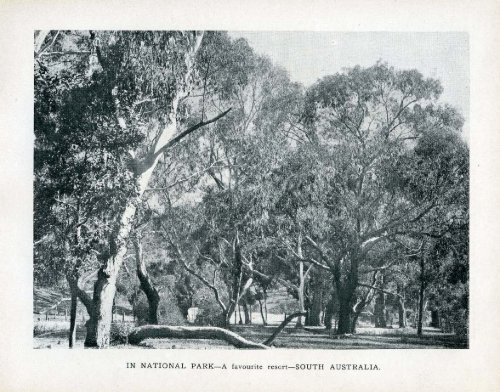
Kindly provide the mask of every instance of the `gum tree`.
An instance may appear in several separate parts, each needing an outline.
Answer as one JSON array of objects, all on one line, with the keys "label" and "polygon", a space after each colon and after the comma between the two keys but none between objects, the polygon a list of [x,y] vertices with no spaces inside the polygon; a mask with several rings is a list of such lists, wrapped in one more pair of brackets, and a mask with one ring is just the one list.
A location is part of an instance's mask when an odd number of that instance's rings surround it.
[{"label": "gum tree", "polygon": [[[352,312],[356,290],[360,285],[369,286],[368,282],[360,282],[360,267],[366,265],[369,253],[379,244],[390,242],[413,231],[425,231],[419,224],[449,202],[457,184],[465,173],[463,163],[453,162],[450,167],[441,166],[429,155],[424,152],[420,155],[416,146],[428,134],[458,134],[463,123],[456,111],[437,102],[442,90],[438,81],[424,78],[417,70],[399,71],[380,63],[368,68],[355,67],[343,73],[323,78],[308,90],[305,115],[307,125],[315,135],[316,145],[324,151],[330,175],[329,189],[325,194],[326,217],[330,226],[324,233],[306,238],[322,268],[331,272],[339,301],[339,314],[338,333],[350,333],[352,328]],[[428,186],[426,193],[409,193],[409,188],[425,180]],[[408,167],[403,170],[403,161]]]},{"label": "gum tree", "polygon": [[[86,346],[103,347],[108,346],[113,302],[116,289],[116,280],[126,252],[129,237],[139,203],[157,165],[165,153],[193,131],[224,116],[228,111],[219,113],[210,119],[187,125],[182,122],[183,116],[179,109],[198,81],[195,69],[196,55],[202,43],[203,32],[101,32],[85,33],[85,39],[76,43],[74,53],[87,56],[89,67],[81,70],[87,77],[88,81],[78,89],[73,89],[67,100],[64,113],[68,117],[61,121],[61,127],[74,130],[77,134],[84,134],[96,144],[101,144],[110,165],[116,174],[113,178],[104,178],[97,173],[93,183],[109,187],[115,193],[111,199],[114,207],[107,211],[106,222],[108,233],[96,250],[101,265],[99,269],[94,289],[92,314],[87,329]],[[86,144],[77,144],[83,157],[86,153]]]}]

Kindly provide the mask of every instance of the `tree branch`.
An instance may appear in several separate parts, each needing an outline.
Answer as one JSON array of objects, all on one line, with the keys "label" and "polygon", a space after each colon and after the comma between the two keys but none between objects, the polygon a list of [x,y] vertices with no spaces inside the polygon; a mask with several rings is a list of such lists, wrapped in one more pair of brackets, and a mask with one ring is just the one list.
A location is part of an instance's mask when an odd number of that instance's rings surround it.
[{"label": "tree branch", "polygon": [[365,287],[379,291],[384,293],[387,294],[401,298],[403,298],[400,294],[388,291],[377,287],[369,284],[363,283],[359,283],[356,285],[363,287]]},{"label": "tree branch", "polygon": [[182,139],[201,127],[205,126],[214,122],[218,120],[226,115],[230,112],[232,108],[230,108],[211,119],[206,121],[202,121],[195,125],[182,132],[173,138],[163,146],[154,154],[153,159],[155,159],[162,154],[167,150],[182,140]]}]

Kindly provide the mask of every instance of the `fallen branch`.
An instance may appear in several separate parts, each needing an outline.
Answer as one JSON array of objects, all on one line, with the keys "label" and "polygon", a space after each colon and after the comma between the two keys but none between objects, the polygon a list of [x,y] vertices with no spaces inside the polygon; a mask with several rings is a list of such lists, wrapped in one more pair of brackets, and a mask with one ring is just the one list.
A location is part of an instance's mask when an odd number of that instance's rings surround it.
[{"label": "fallen branch", "polygon": [[267,345],[253,342],[247,340],[235,333],[225,329],[216,327],[196,327],[176,326],[154,325],[145,325],[134,329],[128,336],[129,343],[135,345],[148,338],[169,338],[192,339],[218,339],[223,340],[232,345],[238,348],[251,349],[268,349]]},{"label": "fallen branch", "polygon": [[292,314],[285,318],[285,319],[273,333],[267,340],[262,343],[262,344],[266,346],[270,346],[271,344],[282,330],[286,327],[286,325],[290,322],[295,318],[301,316],[305,316],[308,314],[304,312],[297,312]]}]

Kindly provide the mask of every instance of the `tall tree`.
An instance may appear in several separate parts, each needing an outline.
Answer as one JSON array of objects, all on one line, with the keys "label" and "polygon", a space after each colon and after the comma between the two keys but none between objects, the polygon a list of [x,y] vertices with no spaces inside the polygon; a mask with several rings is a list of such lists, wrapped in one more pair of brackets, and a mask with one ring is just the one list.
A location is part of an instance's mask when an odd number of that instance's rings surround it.
[{"label": "tall tree", "polygon": [[[331,163],[330,189],[325,200],[330,224],[329,230],[316,238],[306,237],[325,267],[331,271],[339,299],[339,333],[349,333],[352,327],[352,309],[356,291],[360,283],[360,267],[370,260],[368,256],[378,244],[394,241],[398,235],[407,235],[412,231],[426,231],[419,224],[449,202],[456,190],[455,186],[465,174],[463,163],[455,161],[444,167],[439,167],[429,154],[419,154],[419,148],[431,133],[447,135],[443,140],[446,145],[446,137],[456,137],[462,126],[462,120],[455,110],[437,103],[441,90],[438,80],[426,79],[417,71],[397,71],[381,63],[369,68],[356,67],[344,73],[323,78],[309,90],[306,105],[306,122],[316,135],[316,142],[327,154]],[[426,193],[409,191],[423,181],[429,186]]]},{"label": "tall tree", "polygon": [[[125,254],[137,207],[159,161],[169,149],[195,130],[223,116],[226,112],[220,113],[211,119],[202,121],[187,127],[182,123],[179,108],[196,84],[195,62],[196,54],[202,43],[203,32],[90,32],[82,44],[88,49],[88,57],[92,67],[86,70],[87,81],[80,89],[72,89],[68,98],[61,125],[80,134],[86,134],[106,149],[112,149],[113,160],[110,164],[118,175],[107,180],[97,173],[94,183],[110,185],[115,194],[112,199],[117,207],[107,217],[109,232],[106,243],[99,250],[101,265],[94,289],[92,318],[88,326],[86,346],[104,347],[108,345],[113,301],[116,288],[116,280]],[[86,144],[76,144],[85,157]]]}]

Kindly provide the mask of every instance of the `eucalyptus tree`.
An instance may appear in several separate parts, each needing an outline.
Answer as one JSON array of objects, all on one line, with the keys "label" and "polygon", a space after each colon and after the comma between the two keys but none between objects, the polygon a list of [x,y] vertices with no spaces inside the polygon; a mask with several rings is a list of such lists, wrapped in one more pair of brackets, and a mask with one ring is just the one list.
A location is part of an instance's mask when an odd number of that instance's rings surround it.
[{"label": "eucalyptus tree", "polygon": [[[329,228],[321,235],[305,237],[323,268],[331,272],[339,300],[339,333],[349,333],[352,328],[352,308],[356,291],[360,285],[371,286],[365,282],[360,282],[360,268],[367,264],[370,252],[382,243],[389,243],[400,237],[417,233],[426,234],[421,224],[427,216],[434,223],[433,215],[450,205],[457,185],[467,173],[463,162],[447,160],[446,153],[441,161],[419,148],[430,135],[447,135],[442,139],[444,146],[453,145],[450,138],[459,133],[463,122],[458,113],[450,107],[441,105],[437,101],[442,90],[438,80],[426,79],[416,70],[398,71],[381,63],[368,68],[355,67],[343,73],[323,78],[309,89],[306,104],[306,122],[316,138],[315,143],[323,147],[331,174],[325,204]],[[416,193],[411,188],[426,183],[426,192]]]},{"label": "eucalyptus tree", "polygon": [[[219,108],[229,106],[233,109],[228,115],[199,134],[197,145],[199,149],[196,154],[184,145],[184,160],[177,163],[191,168],[197,175],[181,179],[166,181],[151,190],[159,190],[160,204],[168,205],[174,198],[173,209],[186,202],[186,198],[178,194],[178,189],[185,187],[192,189],[196,205],[200,204],[204,223],[205,243],[199,245],[202,261],[217,260],[210,268],[222,269],[220,276],[224,278],[224,286],[230,289],[228,305],[221,308],[227,323],[233,311],[253,283],[258,270],[252,268],[264,262],[257,256],[263,254],[257,243],[265,243],[266,206],[269,188],[264,189],[267,179],[287,151],[287,139],[285,133],[290,121],[290,112],[300,101],[300,86],[291,83],[285,71],[273,66],[269,60],[255,54],[245,40],[232,40],[224,33],[212,33],[207,36],[206,44],[199,53],[198,70],[203,79],[203,83],[188,103],[193,109],[193,118],[204,118],[218,112]],[[190,268],[191,273],[198,274],[199,270]],[[173,229],[166,227],[166,231],[173,233]],[[178,184],[179,188],[173,188],[171,184]]]},{"label": "eucalyptus tree", "polygon": [[[106,179],[97,172],[93,184],[106,184],[114,193],[111,199],[115,207],[107,211],[106,221],[109,233],[97,251],[101,264],[94,289],[92,317],[88,327],[86,346],[104,347],[108,345],[113,301],[116,288],[116,280],[121,266],[136,213],[144,192],[159,161],[165,153],[186,136],[197,129],[222,117],[228,110],[217,114],[214,118],[187,125],[182,120],[183,114],[179,110],[197,82],[196,55],[202,43],[203,32],[112,32],[89,32],[81,42],[76,42],[76,52],[87,54],[87,61],[93,66],[80,70],[79,76],[84,75],[88,78],[81,88],[73,89],[66,103],[62,125],[78,134],[84,134],[96,144],[100,144],[109,165],[113,166],[114,176]],[[84,158],[87,145],[75,143]],[[72,169],[72,162],[67,162],[67,168]]]},{"label": "eucalyptus tree", "polygon": [[[105,224],[110,210],[116,208],[114,187],[124,186],[122,174],[116,168],[116,153],[120,147],[120,143],[113,146],[103,144],[100,140],[104,133],[90,133],[88,128],[74,125],[85,121],[85,111],[76,110],[78,102],[95,99],[96,91],[91,88],[89,52],[74,50],[80,45],[84,45],[89,36],[81,32],[61,31],[43,33],[46,42],[40,39],[35,50],[34,132],[35,136],[34,161],[34,262],[35,278],[50,275],[53,281],[63,275],[67,280],[71,295],[70,329],[69,340],[70,347],[74,345],[77,296],[88,310],[92,314],[92,299],[84,290],[85,282],[90,279],[92,270],[97,268],[96,254],[102,238],[109,233]],[[94,116],[99,117],[103,108],[94,107]]]}]

